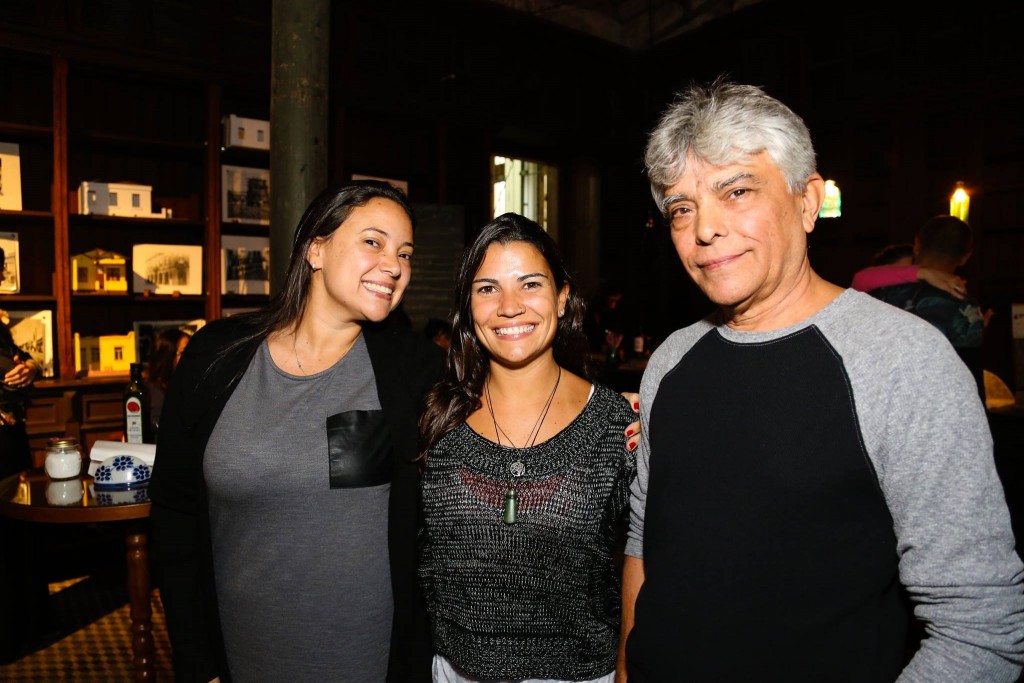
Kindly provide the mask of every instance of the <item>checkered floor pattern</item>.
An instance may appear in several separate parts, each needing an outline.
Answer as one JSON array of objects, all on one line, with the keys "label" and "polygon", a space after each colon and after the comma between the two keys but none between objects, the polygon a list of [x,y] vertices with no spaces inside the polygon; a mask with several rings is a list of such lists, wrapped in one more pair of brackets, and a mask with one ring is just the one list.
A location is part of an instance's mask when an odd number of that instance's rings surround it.
[{"label": "checkered floor pattern", "polygon": [[[0,665],[0,681],[100,683],[128,682],[134,680],[130,631],[131,621],[123,577],[107,578],[82,577],[50,585],[54,629],[34,651],[7,665]],[[154,592],[152,620],[157,680],[173,681],[170,653],[163,613],[158,593]]]}]

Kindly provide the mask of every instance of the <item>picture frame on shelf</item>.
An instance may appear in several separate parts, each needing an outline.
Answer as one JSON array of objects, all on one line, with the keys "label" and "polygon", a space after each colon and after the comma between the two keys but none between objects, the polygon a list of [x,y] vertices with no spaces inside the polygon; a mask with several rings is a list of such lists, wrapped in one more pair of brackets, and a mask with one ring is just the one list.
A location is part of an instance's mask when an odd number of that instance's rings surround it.
[{"label": "picture frame on shelf", "polygon": [[196,245],[168,244],[135,244],[132,251],[133,292],[139,293],[192,295],[203,293],[202,272],[202,246]]},{"label": "picture frame on shelf", "polygon": [[222,308],[221,312],[221,316],[226,318],[241,314],[259,311],[259,307],[231,307],[227,308]]},{"label": "picture frame on shelf", "polygon": [[224,165],[222,169],[221,190],[222,222],[246,224],[270,225],[269,185],[270,175],[269,169]]},{"label": "picture frame on shelf", "polygon": [[221,237],[221,290],[222,294],[270,295],[270,237],[227,235]]},{"label": "picture frame on shelf", "polygon": [[0,210],[22,211],[21,177],[20,166],[20,146],[16,143],[0,142]]},{"label": "picture frame on shelf", "polygon": [[18,232],[0,232],[0,294],[14,294],[20,291],[19,249]]},{"label": "picture frame on shelf", "polygon": [[399,189],[408,197],[409,196],[408,181],[368,175],[358,174],[352,174],[351,178],[353,181],[360,180],[376,180],[386,182]]},{"label": "picture frame on shelf", "polygon": [[155,345],[157,337],[162,331],[172,328],[184,331],[190,336],[203,327],[207,322],[203,319],[193,320],[157,320],[133,321],[133,329],[136,349],[135,350],[136,363],[147,363],[150,355]]},{"label": "picture frame on shelf", "polygon": [[40,377],[50,378],[54,376],[53,343],[53,312],[47,309],[42,310],[9,310],[8,315],[10,319],[9,328],[13,339],[17,346],[32,356],[41,367]]}]

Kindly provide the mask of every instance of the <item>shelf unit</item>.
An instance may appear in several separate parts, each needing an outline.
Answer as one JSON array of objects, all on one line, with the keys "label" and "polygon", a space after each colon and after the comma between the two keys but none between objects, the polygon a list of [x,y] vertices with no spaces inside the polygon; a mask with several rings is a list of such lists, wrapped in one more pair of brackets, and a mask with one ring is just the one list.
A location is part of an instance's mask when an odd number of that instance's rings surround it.
[{"label": "shelf unit", "polygon": [[[39,380],[28,423],[35,453],[41,451],[47,435],[80,435],[88,447],[97,438],[120,438],[120,391],[126,376],[91,377],[75,375],[74,335],[127,334],[136,322],[175,320],[217,319],[224,309],[251,309],[267,304],[267,295],[221,295],[221,164],[269,168],[269,152],[222,148],[222,115],[269,119],[269,96],[211,82],[200,76],[175,76],[50,52],[0,47],[5,68],[0,75],[0,88],[19,96],[0,98],[0,141],[19,144],[23,211],[0,210],[0,232],[18,232],[20,292],[0,295],[0,308],[17,311],[51,310],[54,377]],[[136,244],[202,245],[202,295],[158,295],[133,292],[130,278],[127,293],[72,292],[71,256],[100,248],[125,256],[128,278],[132,277],[132,247]],[[79,214],[77,192],[81,181],[128,182],[153,186],[153,212],[168,207],[174,216],[168,220]],[[269,226],[223,224],[227,234],[269,237]]]}]

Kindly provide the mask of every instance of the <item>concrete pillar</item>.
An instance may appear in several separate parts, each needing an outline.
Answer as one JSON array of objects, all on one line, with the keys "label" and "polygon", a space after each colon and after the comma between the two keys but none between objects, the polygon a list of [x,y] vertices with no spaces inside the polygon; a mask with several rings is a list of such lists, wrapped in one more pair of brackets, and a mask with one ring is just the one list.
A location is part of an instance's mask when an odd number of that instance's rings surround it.
[{"label": "concrete pillar", "polygon": [[271,295],[276,294],[282,287],[290,255],[295,228],[306,206],[327,185],[328,73],[330,23],[330,0],[272,0],[270,203],[271,207],[270,243],[271,247]]}]

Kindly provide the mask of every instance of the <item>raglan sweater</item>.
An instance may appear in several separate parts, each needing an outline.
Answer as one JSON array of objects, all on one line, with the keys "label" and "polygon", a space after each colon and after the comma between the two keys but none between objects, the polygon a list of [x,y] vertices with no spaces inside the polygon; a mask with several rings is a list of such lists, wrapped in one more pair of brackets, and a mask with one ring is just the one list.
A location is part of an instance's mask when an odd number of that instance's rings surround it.
[{"label": "raglan sweater", "polygon": [[[972,377],[943,336],[926,321],[849,289],[808,319],[779,331],[739,332],[708,318],[673,334],[652,356],[641,385],[642,433],[626,554],[644,559],[645,579],[636,603],[635,624],[626,648],[631,683],[670,680],[894,681],[910,682],[1016,681],[1024,652],[1024,567],[1017,555],[1002,487],[994,466],[991,435]],[[907,609],[903,588],[927,634],[904,669]]]}]

